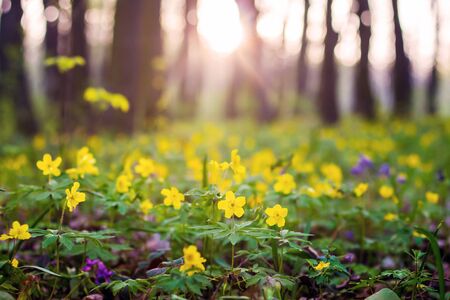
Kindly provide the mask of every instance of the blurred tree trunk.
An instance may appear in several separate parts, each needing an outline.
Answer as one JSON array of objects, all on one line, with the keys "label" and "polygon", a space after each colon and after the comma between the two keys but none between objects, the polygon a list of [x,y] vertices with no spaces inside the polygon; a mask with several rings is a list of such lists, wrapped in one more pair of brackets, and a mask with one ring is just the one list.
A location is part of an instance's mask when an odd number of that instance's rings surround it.
[{"label": "blurred tree trunk", "polygon": [[435,17],[435,35],[436,33],[435,41],[435,45],[433,65],[432,69],[430,73],[430,77],[428,79],[427,88],[426,111],[428,114],[433,115],[436,113],[436,103],[437,93],[439,86],[439,76],[437,68],[437,57],[439,49],[439,35],[440,31],[439,20],[439,15],[438,2],[435,0],[433,0],[431,9],[433,10]]},{"label": "blurred tree trunk", "polygon": [[410,112],[411,108],[412,85],[411,78],[411,67],[410,62],[405,53],[401,26],[400,24],[397,0],[392,0],[394,22],[395,44],[395,61],[393,70],[394,100],[394,114],[397,116],[408,116]]},{"label": "blurred tree trunk", "polygon": [[[64,97],[67,102],[65,103],[67,131],[72,131],[76,129],[79,118],[83,119],[84,111],[90,108],[86,105],[82,105],[82,96],[88,81],[88,62],[87,43],[85,31],[85,17],[87,6],[87,0],[73,0],[72,2],[71,29],[69,38],[70,44],[70,56],[79,56],[83,57],[86,63],[85,66],[77,67],[68,72],[63,75],[66,87],[65,91],[66,95]],[[71,112],[69,117],[67,109],[70,108]],[[72,105],[78,103],[77,105]]]},{"label": "blurred tree trunk", "polygon": [[[53,57],[58,55],[57,46],[58,48],[58,20],[52,22],[46,21],[46,32],[44,40],[45,48],[45,57]],[[47,96],[51,102],[57,102],[57,94],[59,83],[59,75],[57,69],[53,67],[45,69],[45,88]],[[58,4],[57,0],[44,0],[44,7],[47,8],[52,6],[57,8]]]},{"label": "blurred tree trunk", "polygon": [[368,56],[369,52],[371,31],[370,24],[364,24],[363,17],[363,13],[369,13],[369,5],[368,0],[358,0],[358,9],[357,13],[360,21],[359,30],[360,41],[361,57],[356,69],[356,76],[355,80],[356,96],[354,107],[354,111],[367,119],[375,119],[375,104],[370,82],[369,69],[369,61]]},{"label": "blurred tree trunk", "polygon": [[183,114],[191,118],[194,114],[201,87],[201,68],[195,63],[201,59],[200,44],[197,28],[197,20],[191,19],[196,16],[197,8],[197,0],[185,0],[185,24],[183,39],[178,59],[177,67],[176,71],[181,75],[179,95],[181,99]]},{"label": "blurred tree trunk", "polygon": [[308,65],[306,57],[308,44],[307,32],[308,20],[309,5],[309,0],[304,0],[304,7],[303,26],[301,43],[301,47],[299,55],[298,64],[298,72],[297,85],[297,89],[300,94],[305,95],[307,91]]},{"label": "blurred tree trunk", "polygon": [[258,101],[257,106],[257,116],[258,120],[264,122],[272,120],[275,116],[274,108],[271,106],[266,87],[267,84],[264,79],[262,65],[262,53],[263,43],[257,32],[257,20],[259,13],[254,0],[237,0],[242,23],[245,31],[247,35],[246,42],[236,54],[234,74],[232,80],[231,88],[227,100],[227,117],[234,117],[238,114],[236,106],[239,89],[243,85],[239,73],[243,75],[247,84],[256,101]]},{"label": "blurred tree trunk", "polygon": [[145,125],[147,119],[157,116],[157,102],[160,98],[164,80],[162,73],[162,37],[160,19],[161,0],[149,0],[118,0],[116,6],[113,47],[112,51],[111,82],[113,91],[124,94],[130,102],[130,110],[128,114],[117,116],[113,122],[129,132]]},{"label": "blurred tree trunk", "polygon": [[[37,125],[33,111],[27,83],[24,65],[23,46],[21,20],[23,13],[21,6],[20,1],[11,1],[11,7],[9,11],[1,15],[0,34],[0,102],[4,102],[13,101],[14,113],[15,120],[10,120],[16,122],[17,129],[22,133],[27,135],[31,135],[37,133]],[[6,117],[10,118],[10,116],[1,116]]]},{"label": "blurred tree trunk", "polygon": [[320,116],[323,122],[329,124],[336,123],[339,118],[336,90],[337,75],[334,57],[334,50],[337,43],[338,37],[337,33],[332,29],[332,13],[331,9],[332,5],[332,0],[327,0],[326,17],[326,33],[324,43],[324,54],[321,72],[320,84],[317,103]]}]

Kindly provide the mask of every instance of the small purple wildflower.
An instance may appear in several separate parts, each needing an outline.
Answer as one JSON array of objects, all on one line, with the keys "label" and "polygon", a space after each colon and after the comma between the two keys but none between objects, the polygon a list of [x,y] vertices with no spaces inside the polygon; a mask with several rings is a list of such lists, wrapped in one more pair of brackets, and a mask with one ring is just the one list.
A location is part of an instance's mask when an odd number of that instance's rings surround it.
[{"label": "small purple wildflower", "polygon": [[92,270],[96,267],[95,279],[95,283],[98,284],[105,282],[110,282],[111,278],[111,277],[114,273],[112,271],[108,270],[104,263],[100,260],[98,259],[94,259],[92,260],[88,258],[86,260],[86,264],[82,269],[82,271],[87,272],[91,271]]},{"label": "small purple wildflower", "polygon": [[362,166],[362,167],[366,169],[370,169],[374,167],[372,160],[368,157],[364,155],[360,155],[359,163],[358,164]]},{"label": "small purple wildflower", "polygon": [[352,230],[348,230],[344,232],[344,237],[349,240],[351,240],[351,241],[355,239],[355,238],[354,234]]},{"label": "small purple wildflower", "polygon": [[358,176],[364,173],[365,169],[360,165],[358,164],[353,167],[352,166],[351,173],[352,175],[357,176]]},{"label": "small purple wildflower", "polygon": [[406,176],[402,174],[399,174],[396,179],[396,181],[400,184],[404,184],[406,181]]},{"label": "small purple wildflower", "polygon": [[441,168],[440,170],[438,170],[436,174],[437,180],[441,182],[445,181],[445,177],[444,172]]},{"label": "small purple wildflower", "polygon": [[390,168],[389,164],[385,163],[386,164],[382,164],[379,169],[378,174],[380,176],[389,177],[390,175]]},{"label": "small purple wildflower", "polygon": [[351,171],[352,175],[353,175],[357,176],[362,174],[367,170],[373,168],[373,164],[372,160],[368,157],[364,155],[360,155],[358,162],[355,166],[352,167]]},{"label": "small purple wildflower", "polygon": [[342,260],[343,263],[353,263],[356,259],[356,255],[354,253],[350,252],[346,254],[345,254]]}]

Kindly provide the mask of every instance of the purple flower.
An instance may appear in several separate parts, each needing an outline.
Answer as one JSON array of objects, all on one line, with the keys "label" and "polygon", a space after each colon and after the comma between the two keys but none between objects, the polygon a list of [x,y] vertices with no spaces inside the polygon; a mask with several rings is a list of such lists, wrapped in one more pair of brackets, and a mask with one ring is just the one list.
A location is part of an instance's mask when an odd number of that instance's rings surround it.
[{"label": "purple flower", "polygon": [[104,263],[100,260],[98,259],[94,259],[92,260],[88,258],[86,260],[86,264],[82,269],[82,271],[87,272],[91,271],[92,270],[96,267],[95,278],[95,283],[98,284],[105,282],[110,282],[111,277],[114,273],[112,271],[108,270]]},{"label": "purple flower", "polygon": [[344,237],[349,240],[354,240],[355,236],[354,238],[354,234],[353,231],[349,230],[348,230],[344,232]]},{"label": "purple flower", "polygon": [[385,163],[386,164],[382,164],[379,169],[378,174],[380,176],[389,177],[390,175],[390,168],[389,164]]},{"label": "purple flower", "polygon": [[396,179],[396,181],[400,184],[404,184],[406,181],[406,176],[402,174],[399,174]]},{"label": "purple flower", "polygon": [[147,241],[146,245],[149,250],[154,251],[161,251],[165,252],[170,250],[171,249],[170,244],[168,240],[161,239],[161,238],[160,234],[156,233],[157,234],[153,234],[151,238]]},{"label": "purple flower", "polygon": [[358,164],[362,166],[363,168],[368,169],[373,168],[374,165],[373,164],[372,160],[368,157],[364,155],[360,155],[360,158]]},{"label": "purple flower", "polygon": [[444,171],[441,169],[442,170],[438,170],[436,176],[438,181],[443,182],[445,179]]},{"label": "purple flower", "polygon": [[351,173],[352,175],[357,176],[363,174],[365,170],[361,165],[358,164],[353,167],[352,166]]},{"label": "purple flower", "polygon": [[353,263],[355,261],[356,257],[357,256],[353,253],[349,252],[350,253],[345,254],[342,260],[343,263]]},{"label": "purple flower", "polygon": [[371,159],[364,155],[360,155],[358,162],[351,170],[352,175],[353,175],[357,176],[362,174],[368,169],[374,168],[373,167],[373,163]]}]

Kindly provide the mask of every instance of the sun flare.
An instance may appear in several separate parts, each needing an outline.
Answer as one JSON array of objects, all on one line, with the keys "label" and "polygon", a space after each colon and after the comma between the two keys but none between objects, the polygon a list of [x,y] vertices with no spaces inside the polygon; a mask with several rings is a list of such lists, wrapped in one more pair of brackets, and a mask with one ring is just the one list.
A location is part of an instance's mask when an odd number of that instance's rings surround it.
[{"label": "sun flare", "polygon": [[234,1],[218,0],[204,0],[199,1],[198,12],[198,32],[202,38],[211,49],[219,53],[228,54],[236,50],[241,44],[244,37],[242,25],[240,20],[239,9]]}]

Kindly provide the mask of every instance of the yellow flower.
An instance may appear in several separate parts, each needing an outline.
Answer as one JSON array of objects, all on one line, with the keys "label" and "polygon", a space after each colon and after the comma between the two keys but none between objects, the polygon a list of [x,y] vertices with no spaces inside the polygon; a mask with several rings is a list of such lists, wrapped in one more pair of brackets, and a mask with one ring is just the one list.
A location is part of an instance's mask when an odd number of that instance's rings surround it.
[{"label": "yellow flower", "polygon": [[354,191],[353,191],[356,196],[357,197],[361,197],[366,192],[368,188],[368,184],[366,183],[360,183],[355,187]]},{"label": "yellow flower", "polygon": [[386,213],[388,214],[385,214],[384,219],[386,221],[393,221],[398,219],[398,218],[397,214],[390,213]]},{"label": "yellow flower", "polygon": [[241,159],[239,155],[238,156],[238,151],[239,150],[235,149],[231,151],[231,161],[229,165],[231,168],[234,174],[234,179],[236,183],[240,183],[242,182],[246,175],[246,169],[241,163]]},{"label": "yellow flower", "polygon": [[148,213],[153,207],[153,203],[149,200],[147,199],[143,201],[140,204],[140,209],[142,213],[147,214],[148,214]]},{"label": "yellow flower", "polygon": [[116,183],[116,191],[119,193],[124,193],[128,192],[131,185],[131,182],[128,176],[126,175],[121,175],[117,178]]},{"label": "yellow flower", "polygon": [[248,200],[248,203],[251,208],[253,208],[258,205],[260,205],[263,201],[263,197],[260,195],[251,195]]},{"label": "yellow flower", "polygon": [[175,209],[179,210],[181,206],[181,202],[185,200],[185,198],[184,194],[180,193],[178,189],[175,187],[171,187],[171,189],[163,189],[161,192],[162,195],[165,196],[164,201],[164,205],[168,206],[172,205]]},{"label": "yellow flower", "polygon": [[394,191],[392,187],[384,185],[380,187],[379,192],[380,196],[386,199],[390,198],[394,195]]},{"label": "yellow flower", "polygon": [[320,261],[317,265],[313,267],[316,271],[322,271],[324,269],[328,268],[330,264],[331,263],[327,262]]},{"label": "yellow flower", "polygon": [[3,234],[0,236],[0,240],[17,239],[22,240],[26,240],[31,238],[31,234],[28,231],[29,226],[26,224],[21,225],[18,221],[14,221],[12,224],[12,228],[9,230],[8,234]]},{"label": "yellow flower", "polygon": [[426,192],[426,198],[427,202],[435,204],[438,203],[439,199],[439,195],[436,193],[430,192]]},{"label": "yellow flower", "polygon": [[222,163],[216,162],[218,161],[211,160],[208,164],[207,169],[208,167],[208,171],[209,183],[211,184],[218,185],[222,179],[222,174],[227,168],[228,170],[229,164],[226,162]]},{"label": "yellow flower", "polygon": [[257,182],[255,186],[256,191],[262,194],[265,194],[267,192],[268,188],[267,184],[263,182]]},{"label": "yellow flower", "polygon": [[226,194],[226,199],[218,202],[218,209],[226,211],[225,212],[225,216],[226,218],[230,218],[234,215],[238,217],[239,217],[243,216],[244,212],[243,206],[247,203],[245,197],[241,196],[239,197],[235,197],[235,195],[232,191],[228,191]]},{"label": "yellow flower", "polygon": [[36,165],[39,170],[43,171],[43,175],[49,175],[58,176],[62,173],[59,169],[59,165],[60,165],[62,161],[61,157],[58,157],[54,160],[52,160],[52,156],[50,154],[46,153],[45,155],[44,153],[43,159],[38,161]]},{"label": "yellow flower", "polygon": [[15,268],[17,268],[19,264],[19,261],[15,258],[13,258],[11,262],[11,265]]},{"label": "yellow flower", "polygon": [[420,233],[414,230],[412,234],[414,237],[422,238],[426,238],[426,235]]},{"label": "yellow flower", "polygon": [[415,168],[420,167],[421,163],[421,161],[420,156],[419,156],[416,154],[411,154],[406,157],[406,164],[411,168]]},{"label": "yellow flower", "polygon": [[311,162],[304,162],[304,158],[302,154],[300,153],[295,153],[291,161],[293,168],[299,173],[303,173],[308,174],[314,172],[314,164]]},{"label": "yellow flower", "polygon": [[99,171],[95,164],[96,164],[96,160],[93,155],[93,154],[89,152],[89,147],[83,147],[77,151],[77,157],[76,159],[77,163],[77,167],[66,170],[66,172],[71,178],[76,179],[79,177],[83,178],[85,174],[98,175]]},{"label": "yellow flower", "polygon": [[146,158],[141,158],[135,168],[135,172],[143,177],[147,177],[151,174],[155,172],[155,165],[152,159]]},{"label": "yellow flower", "polygon": [[68,207],[70,212],[71,212],[76,208],[78,204],[85,201],[86,197],[85,193],[81,192],[78,192],[80,185],[78,182],[74,182],[73,185],[70,190],[68,189],[65,190],[66,194],[67,206]]},{"label": "yellow flower", "polygon": [[190,158],[186,163],[188,167],[192,172],[194,179],[198,181],[201,181],[203,176],[203,164],[201,159],[196,157],[192,158]]},{"label": "yellow flower", "polygon": [[160,181],[163,181],[168,175],[168,168],[163,164],[159,164],[155,163],[155,173],[157,177]]},{"label": "yellow flower", "polygon": [[335,164],[329,163],[331,164],[325,164],[321,166],[321,172],[325,177],[336,185],[338,186],[341,184],[343,175],[342,176],[342,171],[339,166]]},{"label": "yellow flower", "polygon": [[45,148],[46,144],[46,142],[45,138],[41,135],[37,135],[33,137],[32,146],[33,144],[34,149],[40,151]]},{"label": "yellow flower", "polygon": [[276,182],[274,186],[274,188],[276,192],[280,192],[284,194],[288,194],[292,192],[292,190],[296,188],[296,184],[292,175],[291,175],[287,173],[281,175],[277,177]]},{"label": "yellow flower", "polygon": [[268,216],[267,220],[266,218],[266,223],[270,226],[274,226],[275,224],[279,227],[282,228],[285,224],[285,219],[288,213],[288,209],[283,207],[278,204],[277,204],[271,208],[266,208],[265,212]]},{"label": "yellow flower", "polygon": [[110,93],[108,99],[107,99],[113,108],[121,110],[123,112],[128,112],[129,108],[129,104],[128,100],[124,95],[115,93]]},{"label": "yellow flower", "polygon": [[183,258],[184,262],[182,266],[180,267],[180,271],[185,272],[190,276],[197,272],[206,270],[203,264],[205,261],[206,263],[206,259],[204,259],[198,251],[196,246],[195,245],[191,245],[187,247],[184,247],[183,252]]},{"label": "yellow flower", "polygon": [[251,158],[251,165],[250,163],[251,172],[254,176],[259,174],[265,169],[269,168],[276,163],[276,158],[272,150],[270,149],[264,149],[254,154]]}]

